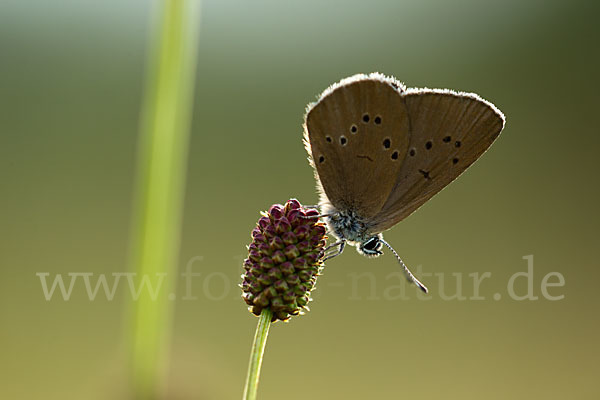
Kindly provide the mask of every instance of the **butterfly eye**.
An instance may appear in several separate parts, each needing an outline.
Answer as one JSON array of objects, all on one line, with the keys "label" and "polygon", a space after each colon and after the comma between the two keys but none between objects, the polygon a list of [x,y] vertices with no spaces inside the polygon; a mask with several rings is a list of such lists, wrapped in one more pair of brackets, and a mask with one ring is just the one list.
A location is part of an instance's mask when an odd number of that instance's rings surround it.
[{"label": "butterfly eye", "polygon": [[325,159],[324,156],[320,156],[319,159],[319,163],[323,163]]},{"label": "butterfly eye", "polygon": [[347,140],[345,136],[341,136],[340,139],[340,144],[343,146],[345,146],[347,142]]},{"label": "butterfly eye", "polygon": [[391,156],[392,160],[397,160],[399,155],[398,151],[394,151]]},{"label": "butterfly eye", "polygon": [[380,123],[381,125],[382,120],[380,116],[376,116],[374,120],[375,124],[379,125]]},{"label": "butterfly eye", "polygon": [[451,141],[451,137],[449,136],[447,136],[443,138],[443,142],[445,143],[449,143]]},{"label": "butterfly eye", "polygon": [[457,164],[459,160],[458,158],[455,158],[452,160],[453,164]]},{"label": "butterfly eye", "polygon": [[427,150],[431,149],[433,144],[432,141],[427,141],[425,146]]},{"label": "butterfly eye", "polygon": [[356,133],[357,131],[357,127],[356,125],[352,125],[350,129],[351,133]]},{"label": "butterfly eye", "polygon": [[455,143],[455,147],[457,147],[457,148],[461,146],[461,142],[460,141],[456,141]]},{"label": "butterfly eye", "polygon": [[368,123],[370,119],[370,118],[368,114],[364,114],[362,118],[363,122]]},{"label": "butterfly eye", "polygon": [[332,142],[332,138],[329,136],[327,136],[326,139],[327,142],[330,143]]},{"label": "butterfly eye", "polygon": [[364,243],[363,248],[367,250],[373,251],[374,250],[378,247],[379,243],[379,240],[376,238],[371,238],[366,242]]},{"label": "butterfly eye", "polygon": [[416,151],[413,147],[409,152],[410,157],[411,156],[415,156],[416,155]]},{"label": "butterfly eye", "polygon": [[389,149],[391,146],[391,142],[389,138],[386,138],[385,140],[384,138],[383,145],[385,149]]}]

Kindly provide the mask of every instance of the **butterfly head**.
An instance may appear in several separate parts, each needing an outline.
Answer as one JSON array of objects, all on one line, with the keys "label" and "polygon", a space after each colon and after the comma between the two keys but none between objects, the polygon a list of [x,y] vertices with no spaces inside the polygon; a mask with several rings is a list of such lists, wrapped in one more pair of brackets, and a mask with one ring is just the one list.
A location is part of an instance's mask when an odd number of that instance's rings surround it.
[{"label": "butterfly head", "polygon": [[356,247],[358,252],[363,255],[369,257],[377,257],[383,254],[381,250],[384,244],[381,241],[382,237],[381,233],[377,235],[373,236],[366,240],[362,242]]}]

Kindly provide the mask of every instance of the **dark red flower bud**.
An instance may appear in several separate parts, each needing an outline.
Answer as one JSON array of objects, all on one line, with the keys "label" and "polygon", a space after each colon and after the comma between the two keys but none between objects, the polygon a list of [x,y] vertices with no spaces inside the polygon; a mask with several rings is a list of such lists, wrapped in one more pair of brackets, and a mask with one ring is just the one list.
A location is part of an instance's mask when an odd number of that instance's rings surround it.
[{"label": "dark red flower bud", "polygon": [[274,225],[271,224],[271,225],[266,226],[263,230],[265,237],[268,239],[272,238],[277,236],[278,234]]},{"label": "dark red flower bud", "polygon": [[259,261],[262,257],[261,253],[259,251],[255,250],[250,250],[249,253],[249,259],[253,261]]},{"label": "dark red flower bud", "polygon": [[285,247],[285,243],[283,241],[280,236],[275,236],[269,241],[269,245],[271,249],[275,250],[276,249],[282,249]]},{"label": "dark red flower bud", "polygon": [[287,215],[287,217],[289,221],[292,225],[294,227],[302,224],[306,222],[305,212],[304,214],[300,209],[292,209]]},{"label": "dark red flower bud", "polygon": [[296,258],[300,256],[300,251],[294,244],[288,246],[284,248],[284,253],[288,260],[291,260]]},{"label": "dark red flower bud", "polygon": [[276,264],[280,264],[286,261],[287,259],[285,254],[280,250],[276,250],[272,255],[271,257]]},{"label": "dark red flower bud", "polygon": [[295,270],[292,263],[288,261],[286,261],[279,266],[280,269],[284,275],[289,275],[295,272]]},{"label": "dark red flower bud", "polygon": [[293,264],[296,269],[304,269],[309,267],[309,265],[306,259],[302,257],[299,257],[293,260]]},{"label": "dark red flower bud", "polygon": [[303,253],[308,253],[306,252],[312,251],[314,246],[308,241],[303,241],[297,244],[297,248]]},{"label": "dark red flower bud", "polygon": [[269,255],[271,254],[271,247],[266,243],[265,243],[262,242],[258,243],[258,250],[262,253],[260,254]]},{"label": "dark red flower bud", "polygon": [[272,268],[267,271],[267,274],[271,281],[273,281],[278,280],[282,278],[283,274],[279,268],[275,267]]},{"label": "dark red flower bud", "polygon": [[268,212],[271,222],[281,218],[284,215],[283,206],[279,204],[272,205]]},{"label": "dark red flower bud", "polygon": [[290,211],[302,208],[302,207],[299,201],[295,199],[289,199],[291,200],[287,201],[284,208],[285,212],[289,214]]},{"label": "dark red flower bud", "polygon": [[292,230],[292,227],[287,218],[283,217],[282,218],[276,221],[275,224],[276,233],[281,234]]},{"label": "dark red flower bud", "polygon": [[273,287],[279,292],[284,292],[289,290],[289,288],[288,283],[284,280],[279,280],[275,282],[274,281]]},{"label": "dark red flower bud", "polygon": [[260,261],[260,266],[262,270],[267,270],[274,266],[274,262],[271,258],[267,257],[263,257]]},{"label": "dark red flower bud", "polygon": [[297,241],[296,235],[292,232],[285,232],[281,237],[284,243],[284,244],[288,245],[297,243],[298,239]]},{"label": "dark red flower bud", "polygon": [[301,283],[299,276],[295,274],[294,274],[286,277],[286,281],[291,285],[297,285]]},{"label": "dark red flower bud", "polygon": [[271,222],[269,218],[265,216],[264,216],[260,218],[258,222],[258,227],[262,229],[271,224]]},{"label": "dark red flower bud", "polygon": [[298,240],[303,241],[309,239],[311,235],[311,230],[308,225],[298,225],[293,231],[296,236]]}]

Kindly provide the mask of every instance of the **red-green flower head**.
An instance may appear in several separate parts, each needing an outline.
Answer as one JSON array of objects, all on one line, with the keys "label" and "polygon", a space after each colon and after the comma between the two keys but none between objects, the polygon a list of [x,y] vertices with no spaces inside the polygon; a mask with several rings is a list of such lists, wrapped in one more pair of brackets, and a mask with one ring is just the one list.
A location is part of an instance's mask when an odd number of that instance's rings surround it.
[{"label": "red-green flower head", "polygon": [[314,289],[317,277],[321,271],[326,235],[325,225],[318,220],[318,210],[304,208],[296,199],[290,199],[285,205],[275,204],[259,219],[256,227],[251,231],[252,242],[248,247],[248,255],[243,265],[245,271],[242,277],[242,296],[253,314],[259,315],[264,308],[270,308],[273,313],[273,321],[280,320],[284,321],[307,310],[307,305],[310,300],[310,292]]}]

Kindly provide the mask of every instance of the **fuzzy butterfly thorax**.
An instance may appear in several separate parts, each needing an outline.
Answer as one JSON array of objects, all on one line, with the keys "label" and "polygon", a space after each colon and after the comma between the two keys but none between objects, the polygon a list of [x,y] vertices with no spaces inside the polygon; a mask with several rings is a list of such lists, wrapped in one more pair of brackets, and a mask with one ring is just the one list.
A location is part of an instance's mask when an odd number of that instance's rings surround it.
[{"label": "fuzzy butterfly thorax", "polygon": [[363,218],[352,208],[342,210],[338,210],[333,206],[329,204],[325,205],[321,204],[321,212],[326,215],[325,220],[329,230],[336,238],[347,240],[350,244],[361,243],[371,238],[374,234],[370,231],[368,222]]}]

